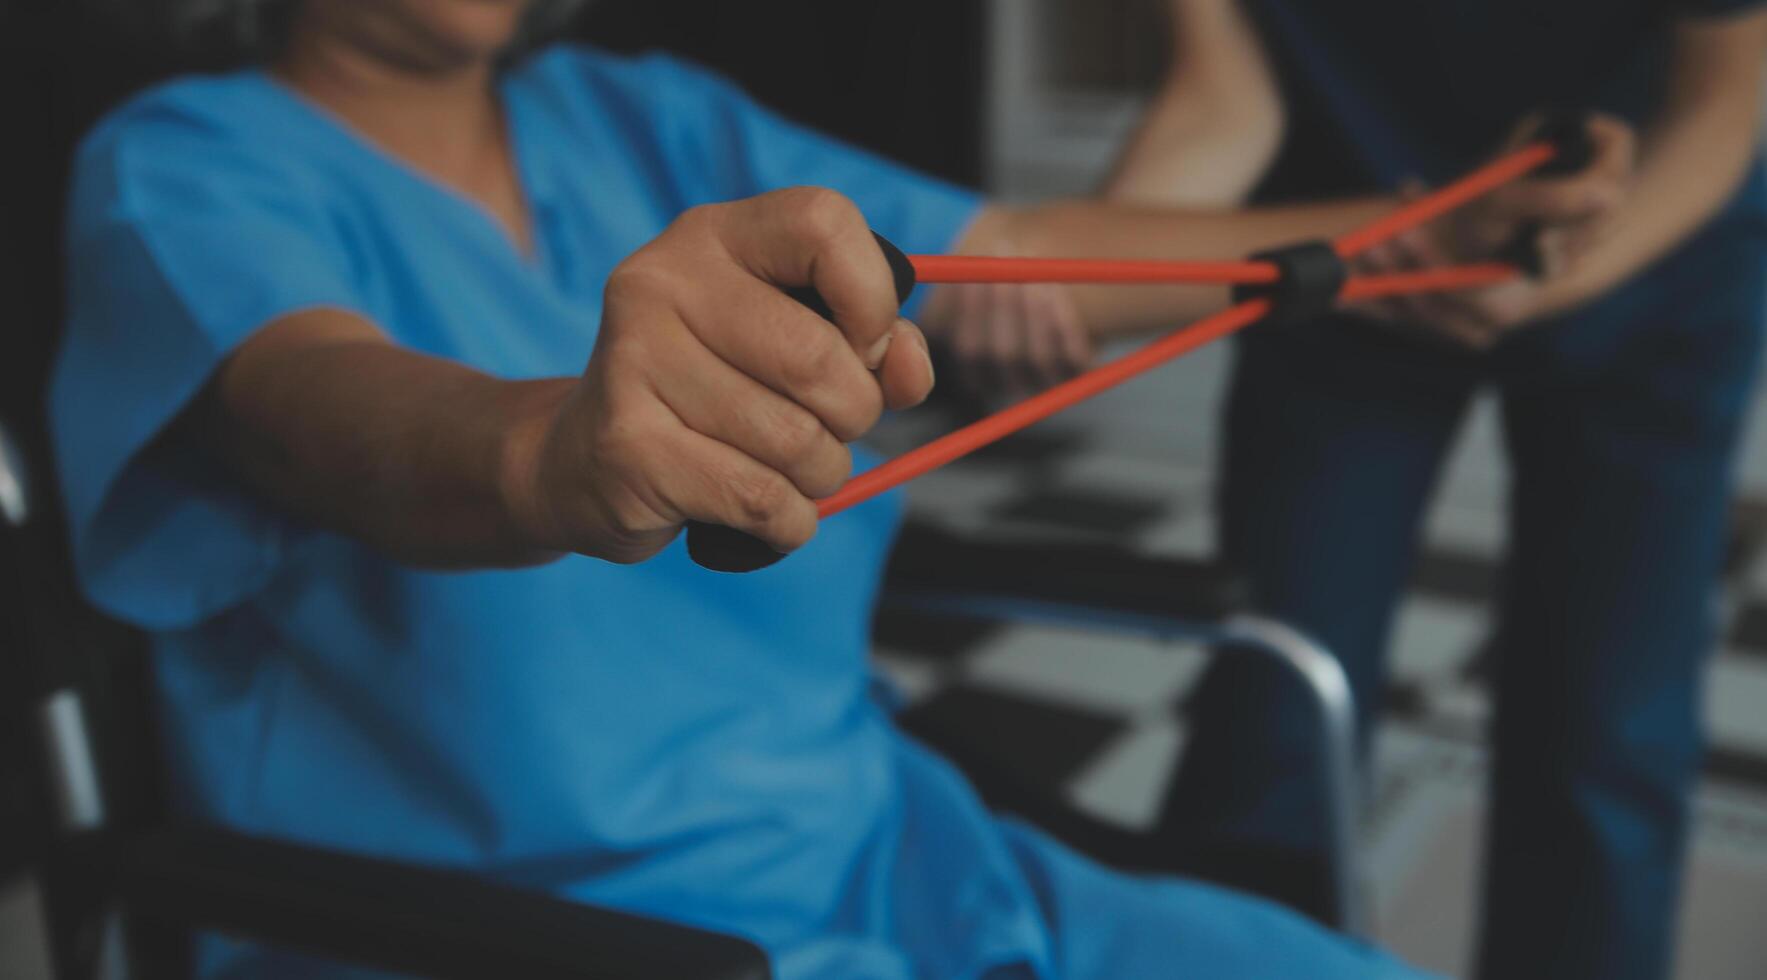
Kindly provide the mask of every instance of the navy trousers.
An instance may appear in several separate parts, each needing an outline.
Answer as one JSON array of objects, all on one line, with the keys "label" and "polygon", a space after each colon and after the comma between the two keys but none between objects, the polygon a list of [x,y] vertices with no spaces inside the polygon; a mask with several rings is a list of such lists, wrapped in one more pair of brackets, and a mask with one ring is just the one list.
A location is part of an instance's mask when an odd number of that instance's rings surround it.
[{"label": "navy trousers", "polygon": [[[1701,670],[1713,641],[1715,588],[1725,547],[1733,462],[1760,352],[1767,239],[1758,220],[1723,218],[1641,278],[1573,317],[1516,335],[1488,356],[1440,350],[1343,317],[1287,328],[1256,328],[1240,342],[1228,406],[1220,513],[1224,555],[1246,575],[1259,606],[1302,627],[1337,653],[1349,673],[1367,730],[1383,699],[1383,657],[1394,609],[1414,560],[1421,517],[1472,395],[1487,384],[1500,393],[1512,483],[1508,556],[1497,614],[1493,775],[1479,971],[1491,978],[1661,978],[1668,974],[1691,788],[1701,756]],[[1317,857],[1323,849],[1306,703],[1284,678],[1250,658],[1223,658],[1195,699],[1195,737],[1167,802],[1165,821],[1217,843],[1226,857],[1216,876],[1234,880],[1233,855],[1279,855],[1288,867]],[[1240,885],[1270,892],[1268,871],[1248,857]]]}]

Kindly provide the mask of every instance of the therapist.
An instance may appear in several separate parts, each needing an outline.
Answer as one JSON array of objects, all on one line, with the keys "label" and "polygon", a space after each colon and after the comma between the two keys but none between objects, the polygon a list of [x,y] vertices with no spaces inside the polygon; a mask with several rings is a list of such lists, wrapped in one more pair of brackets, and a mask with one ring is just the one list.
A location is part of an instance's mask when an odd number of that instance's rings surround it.
[{"label": "therapist", "polygon": [[[1234,214],[1137,211],[1080,203],[1011,212],[783,122],[713,75],[659,56],[629,60],[569,47],[510,54],[529,5],[517,0],[309,0],[270,7],[267,67],[170,82],[114,111],[82,146],[69,218],[71,310],[51,403],[80,581],[93,602],[151,633],[173,786],[190,815],[257,833],[483,873],[564,896],[737,933],[764,945],[782,978],[1293,976],[1406,977],[1406,968],[1267,903],[1191,882],[1114,874],[987,810],[953,767],[900,734],[869,692],[867,626],[901,501],[887,496],[817,528],[813,503],[869,459],[846,448],[888,408],[916,404],[933,384],[924,335],[900,313],[872,227],[908,249],[1213,257],[1349,228],[1391,204],[1381,199]],[[1066,297],[1094,334],[1173,322],[1221,305],[1219,290],[1093,290]],[[1611,140],[1590,172],[1486,203],[1494,221],[1576,220],[1625,167]],[[750,576],[720,576],[692,565],[677,532],[691,518],[752,532],[792,557]],[[278,953],[206,945],[206,974],[311,976],[323,970]],[[778,286],[810,284],[831,302],[833,326],[784,297]]]},{"label": "therapist", "polygon": [[[1420,521],[1458,427],[1478,390],[1499,393],[1512,471],[1510,543],[1492,666],[1495,753],[1479,972],[1483,977],[1619,980],[1668,976],[1692,788],[1700,762],[1699,681],[1712,638],[1736,447],[1756,376],[1767,271],[1767,190],[1756,157],[1767,13],[1755,0],[1175,0],[1179,24],[1238,23],[1240,43],[1203,47],[1202,34],[1180,32],[1175,85],[1200,63],[1235,77],[1206,118],[1249,121],[1211,143],[1194,137],[1196,110],[1179,103],[1156,108],[1112,189],[1117,198],[1159,204],[1194,199],[1193,163],[1237,138],[1242,154],[1280,151],[1257,196],[1264,201],[1392,191],[1417,180],[1444,181],[1480,157],[1513,119],[1541,105],[1595,106],[1643,125],[1639,165],[1621,206],[1556,237],[1555,276],[1471,295],[1411,300],[1287,328],[1256,328],[1239,344],[1225,419],[1222,544],[1263,608],[1308,630],[1344,659],[1367,725],[1383,700],[1383,662],[1395,603],[1411,569]],[[1305,701],[1251,661],[1224,659],[1198,695],[1198,727],[1166,814],[1185,834],[1214,841],[1215,876],[1324,914],[1324,842],[1316,836]],[[1436,227],[1374,257],[1377,268],[1431,263],[1474,223]],[[1284,139],[1254,141],[1276,119]]]}]

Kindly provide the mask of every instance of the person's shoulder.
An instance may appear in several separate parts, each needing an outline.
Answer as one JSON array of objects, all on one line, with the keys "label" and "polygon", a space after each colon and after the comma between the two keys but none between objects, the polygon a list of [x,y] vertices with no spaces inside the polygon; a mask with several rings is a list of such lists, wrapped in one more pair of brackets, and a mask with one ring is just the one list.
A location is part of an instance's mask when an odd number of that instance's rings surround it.
[{"label": "person's shoulder", "polygon": [[147,88],[111,110],[82,139],[74,161],[76,207],[82,200],[126,198],[142,178],[151,175],[174,174],[213,180],[235,172],[255,172],[287,179],[295,175],[289,150],[285,111],[274,83],[260,72],[243,71],[226,74],[184,76]]},{"label": "person's shoulder", "polygon": [[226,74],[181,76],[141,91],[107,113],[82,140],[81,155],[115,152],[121,147],[182,140],[243,141],[270,130],[276,98],[274,83],[258,71],[243,71]]}]

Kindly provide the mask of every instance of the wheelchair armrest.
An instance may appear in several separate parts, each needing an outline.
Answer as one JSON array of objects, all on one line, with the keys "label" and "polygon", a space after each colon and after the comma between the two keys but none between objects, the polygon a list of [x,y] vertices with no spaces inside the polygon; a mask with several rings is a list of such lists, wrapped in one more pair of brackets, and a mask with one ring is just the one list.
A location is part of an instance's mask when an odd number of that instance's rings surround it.
[{"label": "wheelchair armrest", "polygon": [[923,522],[909,521],[900,536],[888,568],[885,589],[887,598],[1002,598],[1054,603],[1133,615],[1215,622],[1247,608],[1244,584],[1213,563],[1143,555],[1095,544],[1054,541],[1018,542],[965,538]]},{"label": "wheelchair armrest", "polygon": [[116,888],[131,913],[153,920],[260,941],[373,968],[446,978],[639,978],[668,977],[743,980],[771,975],[764,953],[745,940],[581,904],[493,882],[479,876],[327,851],[213,829],[180,827],[149,832],[122,846]]}]

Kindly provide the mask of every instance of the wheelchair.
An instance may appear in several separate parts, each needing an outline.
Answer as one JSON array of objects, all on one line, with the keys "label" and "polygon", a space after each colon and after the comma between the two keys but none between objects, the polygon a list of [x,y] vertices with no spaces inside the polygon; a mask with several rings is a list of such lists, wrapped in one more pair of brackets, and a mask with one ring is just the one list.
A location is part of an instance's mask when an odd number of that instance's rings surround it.
[{"label": "wheelchair", "polygon": [[[77,597],[44,447],[39,377],[0,377],[0,460],[0,704],[7,793],[20,801],[0,809],[0,874],[35,878],[47,913],[47,942],[58,977],[105,980],[187,975],[191,934],[216,933],[382,971],[440,977],[630,978],[666,976],[691,980],[746,980],[771,974],[764,952],[747,940],[514,888],[467,871],[411,866],[364,855],[332,852],[181,821],[173,816],[158,761],[147,653],[141,637],[89,610]],[[1356,861],[1360,776],[1351,691],[1335,659],[1303,635],[1248,608],[1230,576],[1207,564],[1141,556],[1079,543],[970,541],[926,524],[910,524],[897,547],[886,581],[884,603],[927,616],[1063,624],[1090,631],[1198,640],[1222,656],[1263,656],[1293,672],[1314,701],[1331,849],[1330,884],[1338,927],[1356,934],[1368,929]],[[1133,860],[1097,843],[1092,822],[1066,804],[987,769],[981,755],[931,732],[917,734],[960,763],[988,799],[1113,864]],[[100,106],[58,105],[43,177],[41,241],[53,241],[65,151]],[[45,360],[59,306],[46,289],[37,314],[41,335],[0,337],[0,367],[35,369]],[[41,20],[55,31],[83,30],[77,4],[46,6]],[[84,64],[134,56],[114,38],[115,49],[84,53]],[[16,353],[11,347],[41,341],[41,349]],[[140,65],[116,69],[141,81]]]}]

